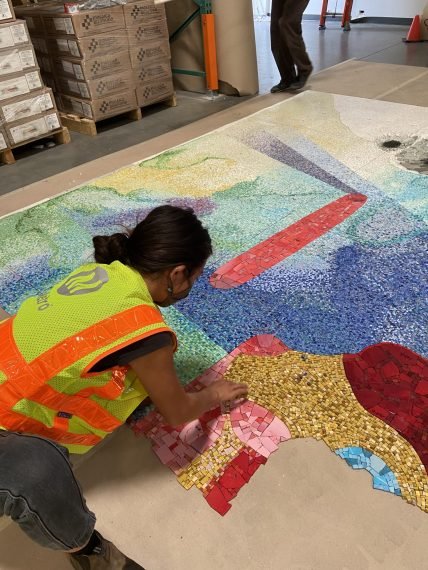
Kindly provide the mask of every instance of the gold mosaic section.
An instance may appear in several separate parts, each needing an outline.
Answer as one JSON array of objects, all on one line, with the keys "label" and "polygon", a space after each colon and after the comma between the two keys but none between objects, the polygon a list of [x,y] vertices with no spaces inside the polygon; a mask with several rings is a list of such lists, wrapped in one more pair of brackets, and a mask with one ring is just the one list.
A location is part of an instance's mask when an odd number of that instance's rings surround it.
[{"label": "gold mosaic section", "polygon": [[240,440],[236,437],[232,429],[231,423],[227,419],[222,434],[209,449],[199,456],[179,475],[178,480],[185,489],[190,489],[194,484],[198,489],[203,490],[207,487],[211,480],[216,479],[223,474],[224,471],[233,458],[237,456],[244,446]]},{"label": "gold mosaic section", "polygon": [[403,498],[428,512],[428,475],[413,447],[392,428],[365,410],[358,402],[346,377],[341,356],[327,356],[311,355],[290,351],[275,357],[258,357],[242,355],[235,359],[225,376],[229,381],[244,382],[249,385],[249,398],[270,410],[286,424],[294,438],[303,437],[312,437],[318,440],[322,440],[333,450],[344,447],[353,446],[363,447],[381,458],[395,474],[401,490]]}]

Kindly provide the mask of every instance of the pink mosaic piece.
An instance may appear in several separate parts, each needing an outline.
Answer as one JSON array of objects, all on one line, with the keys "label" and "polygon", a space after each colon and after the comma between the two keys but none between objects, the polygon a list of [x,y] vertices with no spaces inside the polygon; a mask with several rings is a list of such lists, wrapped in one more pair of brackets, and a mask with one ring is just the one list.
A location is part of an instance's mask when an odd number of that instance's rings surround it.
[{"label": "pink mosaic piece", "polygon": [[[169,467],[178,477],[188,469],[196,459],[212,448],[224,434],[226,423],[230,422],[231,430],[239,444],[238,448],[231,445],[223,450],[226,455],[230,453],[230,461],[226,461],[221,470],[205,477],[206,482],[199,486],[210,506],[223,515],[231,508],[230,502],[237,494],[240,488],[248,482],[260,465],[264,464],[269,456],[278,449],[278,444],[292,438],[288,428],[269,411],[254,402],[248,400],[236,403],[230,410],[217,408],[208,412],[200,419],[174,428],[165,424],[161,415],[156,410],[144,418],[133,422],[132,427],[135,433],[143,434],[151,440],[154,451],[162,463]],[[197,391],[217,380],[224,374],[232,361],[241,354],[264,356],[275,356],[289,350],[282,342],[272,335],[259,335],[246,341],[187,386],[187,391]]]}]

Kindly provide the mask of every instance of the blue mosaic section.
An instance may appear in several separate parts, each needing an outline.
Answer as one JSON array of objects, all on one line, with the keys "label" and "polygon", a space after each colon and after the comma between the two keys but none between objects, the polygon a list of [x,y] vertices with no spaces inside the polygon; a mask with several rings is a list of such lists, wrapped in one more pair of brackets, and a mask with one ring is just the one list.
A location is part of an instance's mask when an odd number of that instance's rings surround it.
[{"label": "blue mosaic section", "polygon": [[401,496],[401,491],[395,475],[382,459],[367,450],[360,447],[347,447],[336,450],[335,453],[343,459],[354,469],[365,469],[373,476],[373,488],[385,491]]}]

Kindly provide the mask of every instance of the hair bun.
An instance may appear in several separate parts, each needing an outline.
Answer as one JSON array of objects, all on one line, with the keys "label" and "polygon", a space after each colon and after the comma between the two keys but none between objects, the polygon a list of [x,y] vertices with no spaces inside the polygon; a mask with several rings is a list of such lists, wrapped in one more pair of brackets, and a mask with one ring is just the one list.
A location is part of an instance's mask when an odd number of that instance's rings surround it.
[{"label": "hair bun", "polygon": [[93,238],[93,243],[95,250],[94,256],[97,263],[109,264],[115,261],[120,261],[124,263],[128,263],[128,235],[123,233],[116,233],[110,236],[97,236]]}]

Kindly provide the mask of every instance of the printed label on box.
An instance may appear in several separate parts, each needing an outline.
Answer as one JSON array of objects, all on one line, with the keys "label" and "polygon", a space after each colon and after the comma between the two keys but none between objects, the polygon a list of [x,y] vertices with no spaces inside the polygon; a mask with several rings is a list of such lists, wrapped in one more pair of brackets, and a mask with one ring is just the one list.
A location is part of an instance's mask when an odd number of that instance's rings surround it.
[{"label": "printed label on box", "polygon": [[90,93],[86,83],[79,83],[78,86],[79,84],[80,93],[83,98],[90,98]]},{"label": "printed label on box", "polygon": [[10,19],[13,17],[11,9],[9,4],[7,0],[0,0],[0,20],[3,20]]},{"label": "printed label on box", "polygon": [[37,66],[36,65],[35,59],[34,57],[34,53],[32,49],[28,49],[30,50],[24,50],[20,52],[20,57],[22,65],[22,69],[26,69]]},{"label": "printed label on box", "polygon": [[78,95],[79,93],[80,95],[79,83],[76,81],[71,80],[67,80],[68,89],[73,93]]},{"label": "printed label on box", "polygon": [[85,115],[92,118],[93,116],[93,114],[92,109],[90,105],[86,103],[82,103],[82,105],[83,111]]},{"label": "printed label on box", "polygon": [[0,59],[0,75],[15,73],[15,72],[22,71],[22,66],[18,51],[15,51]]},{"label": "printed label on box", "polygon": [[69,40],[68,43],[68,47],[70,54],[76,57],[80,57],[80,51],[77,42]]},{"label": "printed label on box", "polygon": [[149,43],[147,45],[131,50],[132,65],[136,66],[140,63],[144,63],[148,61],[153,61],[161,59],[170,59],[170,49],[168,41],[160,40],[160,41]]},{"label": "printed label on box", "polygon": [[81,66],[77,64],[73,64],[73,69],[74,73],[73,73],[77,79],[84,80],[85,78],[83,71]]},{"label": "printed label on box", "polygon": [[74,35],[74,29],[73,24],[71,20],[72,19],[67,19],[66,22],[66,33],[69,35]]},{"label": "printed label on box", "polygon": [[0,81],[0,100],[3,100],[17,96],[26,94],[34,90],[42,87],[40,76],[38,72],[32,72],[19,77],[12,78],[4,81]]},{"label": "printed label on box", "polygon": [[142,70],[137,75],[138,79],[142,82],[151,82],[162,79],[167,77],[171,77],[171,68],[169,60],[166,62],[160,61],[156,63],[148,64],[144,65]]},{"label": "printed label on box", "polygon": [[56,113],[48,114],[45,118],[45,120],[48,130],[52,131],[57,129],[60,128],[60,124]]},{"label": "printed label on box", "polygon": [[46,124],[43,118],[39,118],[30,122],[10,128],[9,132],[10,132],[12,144],[18,144],[27,140],[38,137],[46,132]]},{"label": "printed label on box", "polygon": [[44,94],[37,97],[39,105],[40,105],[41,112],[46,111],[53,108],[53,104],[52,99],[49,93]]},{"label": "printed label on box", "polygon": [[150,84],[138,86],[136,92],[139,106],[145,106],[155,102],[160,101],[168,97],[173,94],[174,90],[172,81],[169,79],[167,80],[161,81]]},{"label": "printed label on box", "polygon": [[24,44],[29,43],[29,38],[24,24],[13,23],[10,25],[5,24],[5,28],[0,28],[0,49],[10,48]]},{"label": "printed label on box", "polygon": [[57,31],[66,32],[65,19],[63,18],[53,18],[53,20],[54,26]]},{"label": "printed label on box", "polygon": [[26,80],[24,75],[24,77],[15,78],[4,81],[0,81],[0,100],[6,99],[12,97],[30,92],[30,90]]},{"label": "printed label on box", "polygon": [[53,105],[51,97],[47,92],[27,100],[9,104],[2,107],[3,112],[6,122],[10,122],[33,116],[53,108]]},{"label": "printed label on box", "polygon": [[131,41],[135,41],[139,42],[149,40],[157,40],[165,38],[165,40],[168,36],[168,31],[167,27],[166,22],[162,21],[151,24],[143,25],[136,27],[131,27],[128,31],[131,36]]},{"label": "printed label on box", "polygon": [[0,29],[0,48],[4,48],[13,47],[15,44],[14,39],[12,33],[12,28],[6,28],[4,29]]},{"label": "printed label on box", "polygon": [[68,50],[68,40],[64,39],[58,39],[60,38],[56,39],[56,42],[58,50],[61,51],[67,52]]},{"label": "printed label on box", "polygon": [[83,107],[83,106],[80,102],[73,100],[71,100],[71,104],[74,111],[79,115],[80,115],[84,114]]},{"label": "printed label on box", "polygon": [[13,35],[15,45],[16,45],[29,42],[29,38],[24,24],[19,24],[11,27],[12,33],[12,37]]},{"label": "printed label on box", "polygon": [[26,73],[25,78],[30,90],[32,90],[37,89],[42,87],[42,83],[38,72],[36,72]]},{"label": "printed label on box", "polygon": [[61,60],[63,70],[67,73],[73,75],[74,75],[73,66],[73,64],[72,63],[65,60]]}]

